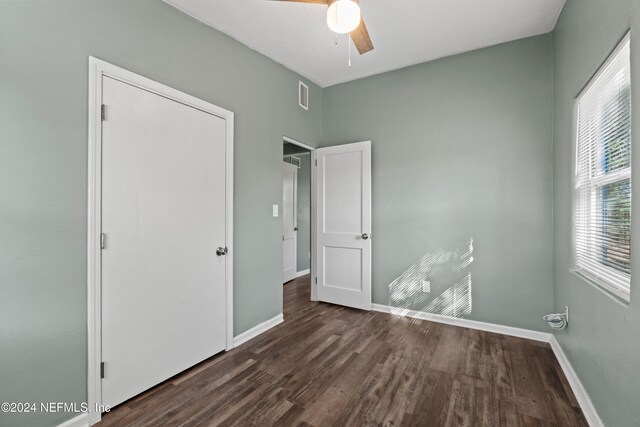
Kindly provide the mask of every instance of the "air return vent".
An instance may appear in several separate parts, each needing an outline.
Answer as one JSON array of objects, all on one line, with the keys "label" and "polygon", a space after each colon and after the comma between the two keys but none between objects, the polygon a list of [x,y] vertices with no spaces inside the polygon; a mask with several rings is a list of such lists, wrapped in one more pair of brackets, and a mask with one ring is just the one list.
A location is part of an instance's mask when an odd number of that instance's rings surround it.
[{"label": "air return vent", "polygon": [[299,82],[299,106],[304,109],[307,110],[309,109],[309,89],[307,85],[300,81]]}]

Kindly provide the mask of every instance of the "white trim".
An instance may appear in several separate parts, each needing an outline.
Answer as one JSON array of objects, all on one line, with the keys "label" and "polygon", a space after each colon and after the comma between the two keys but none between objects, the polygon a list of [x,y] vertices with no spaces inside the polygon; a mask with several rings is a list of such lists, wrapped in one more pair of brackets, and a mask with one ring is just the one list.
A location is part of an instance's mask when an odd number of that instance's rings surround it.
[{"label": "white trim", "polygon": [[292,144],[306,149],[310,151],[314,151],[316,148],[301,142],[293,138],[289,137],[285,135],[284,137],[283,135],[283,141],[287,143],[291,143]]},{"label": "white trim", "polygon": [[301,277],[305,275],[310,274],[310,269],[305,269],[307,270],[298,271],[296,274],[295,278]]},{"label": "white trim", "polygon": [[233,341],[234,347],[239,346],[263,333],[272,328],[278,325],[284,321],[283,314],[281,313],[274,317],[265,321],[234,337]]},{"label": "white trim", "polygon": [[[293,219],[294,235],[293,239],[294,243],[293,256],[294,256],[293,265],[289,274],[285,276],[285,270],[283,267],[283,284],[288,282],[298,277],[297,274],[297,259],[298,237],[298,220],[297,216],[298,206],[298,199],[297,195],[298,187],[298,171],[299,167],[291,163],[283,161],[283,169],[288,173],[293,173]],[[283,189],[282,217],[283,231],[282,230],[283,242],[283,247],[284,249],[285,237],[284,225],[285,215],[284,191]],[[293,276],[291,276],[291,272],[293,272]]]},{"label": "white trim", "polygon": [[[101,207],[101,121],[101,112],[102,98],[100,66],[93,57],[89,57],[89,65],[88,144],[88,170],[87,245],[87,341],[88,348],[87,359],[87,403],[94,408],[102,402],[100,371],[101,353],[101,263],[100,259]],[[101,414],[89,413],[88,422],[91,426],[101,420]]]},{"label": "white trim", "polygon": [[[569,272],[574,274],[580,279],[590,285],[594,286],[599,290],[603,291],[605,294],[610,295],[620,300],[625,304],[630,304],[630,288],[621,287],[614,283],[609,283],[608,281],[598,277],[589,269],[575,265],[573,268],[570,268]],[[618,274],[615,270],[603,265],[603,270],[609,271],[613,274]]]},{"label": "white trim", "polygon": [[372,310],[384,313],[430,321],[506,335],[549,343],[551,348],[559,363],[564,373],[588,423],[592,427],[605,427],[598,414],[585,388],[569,361],[556,338],[553,334],[495,324],[428,313],[376,304],[372,304]]},{"label": "white trim", "polygon": [[[91,409],[102,403],[100,371],[101,353],[101,271],[100,260],[101,204],[101,155],[102,137],[101,133],[102,77],[107,76],[175,101],[217,116],[226,121],[226,241],[228,252],[226,259],[226,350],[233,348],[233,215],[233,157],[234,135],[234,113],[197,98],[95,58],[89,56],[88,149],[88,191],[87,248],[88,359],[87,372],[88,383],[87,402]],[[87,417],[90,426],[101,420],[101,413],[90,412]]]},{"label": "white trim", "polygon": [[90,425],[89,422],[89,417],[90,419],[89,413],[83,413],[79,415],[66,421],[58,425],[57,427],[87,427]]},{"label": "white trim", "polygon": [[372,304],[372,310],[395,315],[414,318],[462,327],[490,332],[549,343],[553,335],[549,333],[530,330],[496,324],[446,316],[424,312],[387,306],[388,305]]},{"label": "white trim", "polygon": [[314,149],[311,153],[311,231],[311,280],[311,284],[310,301],[318,301],[317,292],[317,255],[316,244],[315,244],[317,236],[317,192],[317,153]]},{"label": "white trim", "polygon": [[226,258],[226,282],[225,286],[226,294],[226,309],[227,313],[226,320],[227,331],[226,336],[226,351],[230,350],[234,347],[233,342],[233,278],[234,242],[233,235],[234,225],[233,226],[234,187],[234,113],[230,111],[222,110],[227,114],[224,118],[226,119],[226,160],[225,164],[226,172],[226,186],[225,190],[226,198],[225,206],[226,240],[227,253]]},{"label": "white trim", "polygon": [[[299,102],[299,106],[305,110],[307,111],[309,110],[310,98],[310,93],[308,85],[307,85],[301,81],[299,81],[298,94]],[[305,106],[302,102],[302,96],[301,96],[303,86],[306,93],[306,104]]]},{"label": "white trim", "polygon": [[552,336],[549,342],[552,349],[566,377],[588,423],[592,427],[604,427],[604,424],[600,418],[585,388],[561,347],[555,336]]}]

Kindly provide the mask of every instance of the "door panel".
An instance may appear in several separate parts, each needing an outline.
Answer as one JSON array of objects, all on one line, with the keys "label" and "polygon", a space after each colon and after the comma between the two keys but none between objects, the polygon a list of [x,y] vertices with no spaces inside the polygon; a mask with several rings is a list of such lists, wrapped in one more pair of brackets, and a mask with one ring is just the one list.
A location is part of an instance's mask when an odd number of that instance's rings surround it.
[{"label": "door panel", "polygon": [[285,281],[291,280],[291,275],[295,276],[296,264],[296,247],[294,239],[291,238],[283,240],[283,269],[284,277],[283,275]]},{"label": "door panel", "polygon": [[103,126],[102,231],[107,235],[102,253],[102,359],[105,364],[105,376],[102,382],[103,404],[116,405],[225,349],[226,334],[225,256],[216,256],[216,247],[225,245],[225,120],[218,117],[108,77],[103,77],[103,100],[108,110]]},{"label": "door panel", "polygon": [[317,258],[317,294],[318,300],[367,310],[371,309],[371,217],[371,159],[370,142],[357,143],[317,149],[314,154],[317,164],[315,170],[316,196],[316,216],[317,222],[315,243]]},{"label": "door panel", "polygon": [[362,151],[324,155],[324,201],[325,205],[323,227],[324,233],[343,234],[361,234],[363,214],[363,209],[361,196],[362,192]]},{"label": "door panel", "polygon": [[362,250],[358,248],[333,247],[325,246],[324,267],[325,277],[324,286],[354,291],[362,291]]},{"label": "door panel", "polygon": [[296,166],[285,162],[283,164],[283,282],[287,282],[296,277],[297,269],[297,174],[298,170]]}]

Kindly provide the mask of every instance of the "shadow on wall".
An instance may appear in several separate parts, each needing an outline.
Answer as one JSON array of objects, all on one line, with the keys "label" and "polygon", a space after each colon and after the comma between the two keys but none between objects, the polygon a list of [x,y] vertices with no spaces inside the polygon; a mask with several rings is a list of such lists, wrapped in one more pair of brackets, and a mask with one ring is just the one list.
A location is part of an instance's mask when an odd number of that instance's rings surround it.
[{"label": "shadow on wall", "polygon": [[470,315],[472,311],[472,289],[471,266],[473,262],[473,239],[471,238],[465,248],[450,251],[440,250],[428,253],[402,273],[399,277],[389,284],[389,297],[388,306],[392,307],[391,314],[404,315],[411,311],[417,311],[437,315],[460,318]]}]

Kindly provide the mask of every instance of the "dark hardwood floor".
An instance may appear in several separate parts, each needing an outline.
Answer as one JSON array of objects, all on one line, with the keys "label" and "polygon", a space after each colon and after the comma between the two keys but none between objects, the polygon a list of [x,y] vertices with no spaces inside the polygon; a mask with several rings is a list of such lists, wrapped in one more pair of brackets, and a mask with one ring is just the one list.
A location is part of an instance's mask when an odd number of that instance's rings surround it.
[{"label": "dark hardwood floor", "polygon": [[215,425],[346,426],[350,425],[491,426],[587,426],[586,422],[563,373],[549,346],[543,343],[375,312],[367,312],[309,301],[309,275],[285,284],[284,323],[231,351],[214,357],[115,408],[104,416],[100,426],[211,426]]}]

